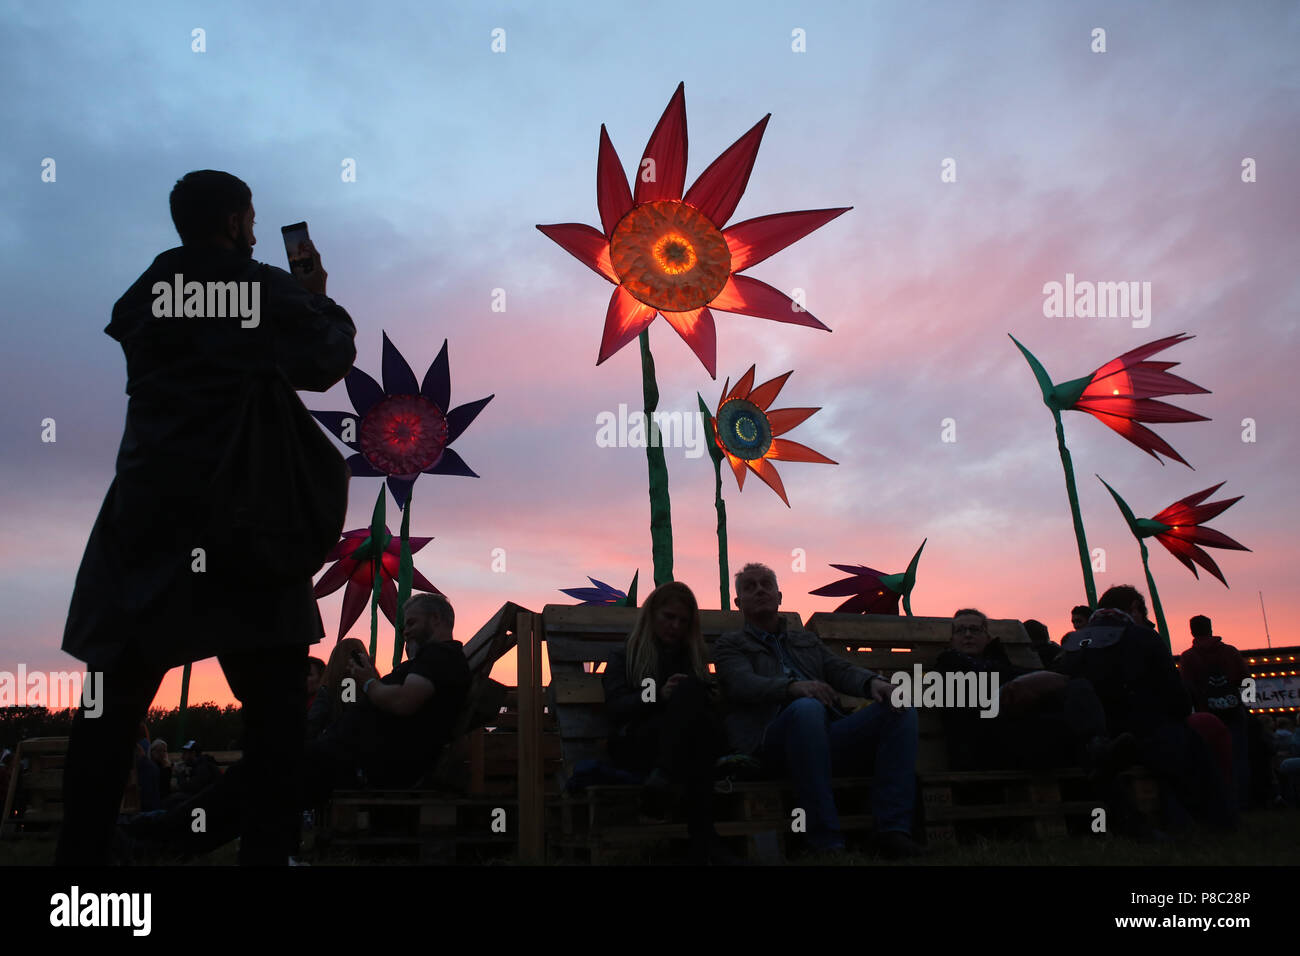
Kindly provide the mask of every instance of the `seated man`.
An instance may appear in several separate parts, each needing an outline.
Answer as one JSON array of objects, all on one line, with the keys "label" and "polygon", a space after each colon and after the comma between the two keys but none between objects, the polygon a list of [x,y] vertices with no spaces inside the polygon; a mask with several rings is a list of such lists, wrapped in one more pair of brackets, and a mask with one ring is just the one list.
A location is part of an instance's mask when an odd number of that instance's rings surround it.
[{"label": "seated man", "polygon": [[951,770],[1028,769],[1090,764],[1105,746],[1105,715],[1092,687],[1085,679],[1070,680],[1052,672],[1012,665],[1000,641],[990,636],[985,614],[971,608],[958,610],[953,618],[951,647],[938,655],[934,668],[941,673],[996,673],[1000,697],[995,717],[984,717],[976,707],[944,709],[943,718]]},{"label": "seated man", "polygon": [[[839,851],[844,845],[831,787],[831,773],[873,773],[872,807],[880,849],[889,856],[915,855],[921,850],[911,839],[917,745],[917,716],[913,709],[893,709],[888,701],[894,686],[883,678],[827,651],[817,636],[804,630],[788,630],[778,611],[782,597],[773,570],[760,564],[748,564],[735,576],[736,602],[745,619],[745,629],[721,635],[715,647],[716,672],[728,700],[727,730],[732,748],[758,757],[770,769],[791,776],[801,807],[807,811],[809,845],[816,851]],[[838,693],[866,697],[875,702],[848,716],[842,711]]]},{"label": "seated man", "polygon": [[[404,632],[407,660],[381,679],[368,659],[353,661],[349,674],[359,706],[348,709],[343,718],[305,748],[300,808],[316,808],[337,787],[368,783],[376,787],[397,788],[415,785],[432,766],[450,738],[467,698],[471,677],[463,646],[452,638],[455,611],[441,594],[418,593],[405,604]],[[146,820],[131,835],[174,841],[174,849],[190,852],[207,852],[239,834],[240,811],[247,774],[237,762],[212,786],[171,810],[161,823]],[[205,832],[196,836],[189,831],[197,809],[205,810]]]},{"label": "seated man", "polygon": [[417,593],[405,605],[404,632],[407,660],[382,679],[370,661],[353,658],[348,675],[354,681],[360,706],[346,711],[342,719],[308,747],[307,758],[312,763],[330,762],[361,770],[369,784],[379,787],[412,787],[433,765],[450,739],[467,698],[472,676],[461,643],[453,639],[454,610],[443,594]]},{"label": "seated man", "polygon": [[1054,669],[1067,677],[1088,679],[1104,707],[1109,735],[1131,733],[1137,740],[1138,759],[1160,780],[1168,823],[1180,829],[1189,813],[1212,826],[1229,827],[1234,821],[1233,802],[1203,740],[1185,724],[1192,708],[1166,643],[1146,624],[1146,605],[1143,596],[1134,587],[1123,585],[1107,589],[1085,627],[1065,637],[1062,654]]}]

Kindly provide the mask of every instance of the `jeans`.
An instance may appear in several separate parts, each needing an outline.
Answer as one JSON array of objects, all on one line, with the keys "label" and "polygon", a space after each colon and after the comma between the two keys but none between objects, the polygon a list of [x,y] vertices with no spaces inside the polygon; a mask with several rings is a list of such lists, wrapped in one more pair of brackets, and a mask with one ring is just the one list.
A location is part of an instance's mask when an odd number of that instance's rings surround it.
[{"label": "jeans", "polygon": [[832,773],[845,774],[872,773],[871,806],[878,832],[911,832],[915,793],[915,767],[918,745],[917,712],[910,708],[896,710],[877,702],[834,722],[830,710],[813,698],[799,698],[788,705],[766,728],[759,754],[766,766],[791,776],[800,805],[807,811],[809,845],[818,850],[844,846],[831,786]]}]

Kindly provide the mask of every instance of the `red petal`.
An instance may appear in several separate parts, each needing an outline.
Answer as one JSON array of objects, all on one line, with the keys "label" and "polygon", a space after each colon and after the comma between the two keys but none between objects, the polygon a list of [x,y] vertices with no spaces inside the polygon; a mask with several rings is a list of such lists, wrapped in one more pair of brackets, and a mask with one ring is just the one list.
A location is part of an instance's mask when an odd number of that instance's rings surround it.
[{"label": "red petal", "polygon": [[732,215],[746,187],[764,131],[771,114],[768,114],[720,155],[698,178],[684,197],[685,202],[696,207],[720,229]]},{"label": "red petal", "polygon": [[1178,502],[1152,517],[1157,521],[1176,526],[1194,526],[1201,525],[1217,516],[1241,499],[1242,495],[1219,502],[1214,502],[1204,505],[1194,505],[1183,502]]},{"label": "red petal", "polygon": [[662,312],[661,314],[686,342],[708,371],[712,379],[716,379],[716,329],[712,315],[706,307],[686,312]]},{"label": "red petal", "polygon": [[371,591],[371,585],[361,583],[355,576],[349,582],[344,597],[340,617],[339,639],[341,640],[360,616],[370,597]]},{"label": "red petal", "polygon": [[774,437],[785,433],[796,427],[821,408],[789,408],[771,411],[767,413],[769,423]]},{"label": "red petal", "polygon": [[738,483],[738,489],[743,490],[743,486],[747,470],[744,461],[724,450],[724,452],[732,469]]},{"label": "red petal", "polygon": [[789,371],[764,383],[752,390],[747,399],[764,411],[770,406],[793,371]]},{"label": "red petal", "polygon": [[1198,526],[1189,529],[1188,539],[1197,544],[1231,550],[1249,551],[1251,550],[1228,536],[1213,529]]},{"label": "red petal", "polygon": [[789,507],[789,502],[781,479],[775,467],[766,458],[748,462],[749,467],[766,483],[774,490]]},{"label": "red petal", "polygon": [[733,272],[738,272],[763,260],[814,231],[821,226],[853,207],[833,208],[772,214],[745,221],[730,227],[723,234],[731,253]]},{"label": "red petal", "polygon": [[417,569],[413,569],[412,586],[413,590],[418,590],[433,593],[442,593]]},{"label": "red petal", "polygon": [[610,301],[597,363],[601,364],[647,328],[657,314],[656,310],[641,303],[620,286],[615,289]]},{"label": "red petal", "polygon": [[750,393],[753,387],[755,375],[756,366],[752,365],[741,378],[740,378],[730,394],[729,398],[733,398],[748,399]]},{"label": "red petal", "polygon": [[344,584],[351,576],[357,566],[358,562],[351,559],[342,559],[330,567],[315,584],[313,591],[313,595],[318,598],[332,593]]},{"label": "red petal", "polygon": [[633,206],[632,195],[619,159],[605,128],[602,123],[598,156],[597,193],[599,211],[606,238],[612,235],[615,226]]},{"label": "red petal", "polygon": [[721,291],[709,304],[713,309],[763,318],[830,331],[828,327],[817,320],[811,313],[796,306],[791,299],[768,284],[744,275],[732,275]]},{"label": "red petal", "polygon": [[1158,453],[1191,467],[1172,447],[1155,433],[1132,420],[1090,409],[1081,409],[1087,412],[1159,461]]},{"label": "red petal", "polygon": [[543,226],[539,224],[536,228],[561,246],[581,262],[616,284],[620,280],[612,267],[609,242],[600,232],[584,224],[569,223]]},{"label": "red petal", "polygon": [[793,441],[778,438],[774,438],[770,449],[766,457],[773,460],[811,462],[833,464],[838,464],[837,462],[808,447]]},{"label": "red petal", "polygon": [[[634,199],[636,203],[664,200],[682,200],[687,161],[688,143],[683,82],[677,88],[648,141],[641,165],[635,174],[636,182]],[[655,180],[647,182],[643,178],[646,172],[645,163],[646,158],[654,160]]]},{"label": "red petal", "polygon": [[1121,369],[1134,366],[1144,359],[1159,352],[1194,336],[1184,333],[1178,333],[1152,342],[1134,349],[1105,364],[1093,374],[1094,379],[1112,374]]},{"label": "red petal", "polygon": [[1135,399],[1118,396],[1107,396],[1096,398],[1082,398],[1074,407],[1078,410],[1092,412],[1096,411],[1138,421],[1157,423],[1208,421],[1208,418],[1165,402],[1146,398]]},{"label": "red petal", "polygon": [[723,389],[718,403],[715,408],[715,412],[720,409],[721,406],[728,396],[728,391],[730,386],[729,377],[725,380]]}]

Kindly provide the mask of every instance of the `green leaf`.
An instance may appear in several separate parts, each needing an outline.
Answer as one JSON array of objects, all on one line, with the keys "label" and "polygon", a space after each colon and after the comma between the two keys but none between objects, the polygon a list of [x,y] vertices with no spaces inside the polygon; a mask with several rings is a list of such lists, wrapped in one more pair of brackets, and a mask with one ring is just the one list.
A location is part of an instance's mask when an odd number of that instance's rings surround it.
[{"label": "green leaf", "polygon": [[1009,336],[1028,362],[1041,390],[1043,401],[1049,408],[1053,407],[1052,395],[1053,385],[1045,369],[1035,356],[1013,337],[1009,333]]}]

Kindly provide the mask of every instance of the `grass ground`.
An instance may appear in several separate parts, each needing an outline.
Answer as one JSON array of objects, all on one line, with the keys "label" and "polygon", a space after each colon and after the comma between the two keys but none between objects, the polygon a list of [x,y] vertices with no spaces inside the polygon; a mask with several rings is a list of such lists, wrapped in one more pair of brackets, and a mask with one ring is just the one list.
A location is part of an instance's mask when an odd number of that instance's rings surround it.
[{"label": "grass ground", "polygon": [[[1108,835],[1080,836],[1037,842],[983,839],[972,843],[932,848],[923,858],[888,865],[931,866],[1230,866],[1262,865],[1293,866],[1300,862],[1300,811],[1280,809],[1255,811],[1243,816],[1240,826],[1230,834],[1197,832],[1168,843],[1140,843]],[[53,862],[54,842],[38,836],[6,839],[0,843],[0,866],[47,866]],[[161,859],[158,863],[185,866],[235,866],[237,847],[232,843],[206,856],[189,862]],[[881,865],[881,859],[865,853],[849,853],[834,861],[840,865]],[[328,865],[365,866],[357,857],[334,855],[316,862]],[[805,863],[826,863],[823,859]]]}]

